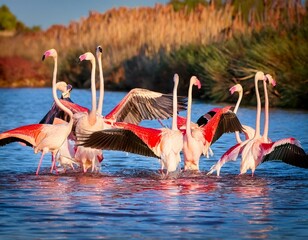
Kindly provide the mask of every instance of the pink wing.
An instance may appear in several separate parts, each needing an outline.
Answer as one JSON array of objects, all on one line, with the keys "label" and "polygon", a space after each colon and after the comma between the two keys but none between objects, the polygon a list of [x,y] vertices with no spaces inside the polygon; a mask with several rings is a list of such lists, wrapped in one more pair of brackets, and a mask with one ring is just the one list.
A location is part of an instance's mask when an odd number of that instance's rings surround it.
[{"label": "pink wing", "polygon": [[60,100],[63,105],[68,108],[74,113],[72,114],[82,112],[89,113],[90,111],[89,109],[81,106],[75,103],[63,100]]},{"label": "pink wing", "polygon": [[222,156],[217,162],[216,164],[212,166],[210,170],[207,174],[208,175],[212,174],[213,172],[217,171],[217,176],[219,176],[221,167],[226,163],[230,161],[236,161],[236,160],[241,152],[242,152],[243,148],[246,144],[249,141],[244,141],[246,142],[239,143],[233,146],[225,152]]},{"label": "pink wing", "polygon": [[231,106],[226,106],[228,107],[220,108],[215,108],[210,111],[211,112],[215,112],[215,114],[210,118],[209,119],[206,124],[201,126],[205,139],[212,144],[220,138],[224,133],[228,133],[235,132],[237,131],[242,132],[243,130],[242,126],[237,117],[234,113],[230,111]]},{"label": "pink wing", "polygon": [[139,137],[148,147],[152,149],[158,145],[161,140],[161,130],[157,129],[144,127],[133,124],[127,123],[119,122],[115,124],[115,127],[120,128],[121,128],[132,131],[135,135]]},{"label": "pink wing", "polygon": [[36,140],[39,135],[44,127],[44,125],[42,124],[31,124],[33,125],[28,125],[20,127],[10,130],[4,132],[0,134],[0,146],[3,146],[10,143],[15,142],[20,142],[24,143],[28,146],[36,146]]},{"label": "pink wing", "polygon": [[[154,145],[153,139],[157,138],[157,132],[151,130],[147,131],[144,129],[139,129],[137,125],[123,123],[119,123],[117,128],[109,129],[98,131],[88,135],[79,136],[79,145],[98,149],[109,150],[114,150],[128,152],[145,156],[159,158],[150,146]],[[150,134],[153,137],[149,137]]]}]

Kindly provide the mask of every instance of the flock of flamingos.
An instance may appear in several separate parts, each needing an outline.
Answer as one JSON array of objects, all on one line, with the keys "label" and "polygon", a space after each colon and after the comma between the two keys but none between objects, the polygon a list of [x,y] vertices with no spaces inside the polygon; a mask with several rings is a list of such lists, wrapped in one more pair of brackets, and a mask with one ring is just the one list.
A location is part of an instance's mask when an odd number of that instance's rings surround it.
[{"label": "flock of flamingos", "polygon": [[[79,56],[80,61],[88,60],[92,63],[91,80],[92,106],[90,110],[71,101],[70,94],[72,87],[64,82],[57,82],[57,52],[54,48],[46,51],[43,56],[43,60],[49,57],[54,59],[54,65],[52,87],[54,102],[52,108],[39,123],[23,126],[0,133],[0,147],[15,141],[34,148],[34,153],[42,152],[35,174],[39,174],[40,167],[45,154],[50,152],[52,157],[51,173],[56,172],[59,165],[65,170],[69,169],[94,172],[99,171],[103,157],[102,150],[114,150],[128,152],[146,156],[158,158],[161,165],[160,172],[164,175],[177,171],[181,171],[181,152],[183,152],[184,171],[189,170],[199,171],[199,162],[201,155],[209,156],[213,154],[210,146],[225,133],[235,133],[237,144],[233,146],[223,154],[216,164],[212,166],[208,174],[215,172],[219,175],[221,167],[228,161],[235,161],[241,154],[240,174],[245,174],[249,169],[253,175],[258,165],[268,160],[279,160],[291,165],[308,169],[308,157],[297,139],[291,137],[272,142],[268,136],[269,114],[269,105],[267,91],[267,82],[275,87],[276,83],[270,75],[259,71],[255,75],[255,87],[257,102],[256,124],[255,128],[243,125],[239,121],[236,115],[242,98],[243,91],[240,83],[230,88],[231,95],[238,91],[239,96],[236,106],[232,107],[215,108],[200,117],[196,123],[191,122],[192,86],[201,87],[200,81],[195,76],[191,76],[188,92],[188,98],[177,95],[177,88],[179,81],[179,76],[175,73],[173,94],[164,94],[143,89],[137,88],[130,91],[108,115],[102,116],[104,93],[104,82],[102,66],[102,49],[99,45],[96,49],[96,57],[90,51]],[[149,119],[166,119],[172,117],[172,129],[163,127],[159,129],[145,127],[138,125],[142,120]],[[259,80],[263,83],[265,101],[264,114],[264,131],[262,136],[260,132],[261,104],[258,85]],[[96,65],[96,59],[98,63],[100,82],[99,99],[97,104],[95,81]],[[178,116],[178,111],[188,110],[186,118]],[[62,92],[61,100],[57,96],[57,89]],[[246,136],[242,141],[241,137]]]}]

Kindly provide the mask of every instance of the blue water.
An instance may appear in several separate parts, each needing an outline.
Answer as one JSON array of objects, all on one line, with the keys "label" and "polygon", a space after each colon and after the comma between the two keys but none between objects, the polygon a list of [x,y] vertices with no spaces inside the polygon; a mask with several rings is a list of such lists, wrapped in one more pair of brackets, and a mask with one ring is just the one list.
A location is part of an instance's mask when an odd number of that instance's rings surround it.
[{"label": "blue water", "polygon": [[[157,159],[119,152],[105,151],[101,172],[97,174],[72,172],[51,175],[49,171],[51,163],[49,154],[44,159],[40,175],[36,176],[35,173],[40,154],[35,155],[30,147],[24,147],[15,142],[0,148],[0,239],[175,239],[308,239],[308,170],[294,167],[280,162],[267,162],[258,167],[253,178],[250,174],[238,177],[240,161],[227,163],[222,169],[220,177],[205,175],[210,168],[228,148],[235,144],[234,134],[225,134],[212,147],[215,156],[208,158],[202,157],[200,161],[200,174],[182,173],[175,179],[163,179],[158,173],[159,163]],[[0,89],[0,132],[19,126],[38,122],[50,108],[52,102],[51,89]],[[304,149],[308,152],[308,111],[271,109],[269,137],[274,140],[292,136],[300,140]],[[103,113],[107,114],[126,93],[106,92]],[[255,126],[255,108],[240,108],[238,115],[244,125]],[[72,101],[90,108],[90,91],[73,89]],[[193,101],[192,120],[196,121],[200,115],[214,107],[222,106]],[[141,123],[146,126],[160,127],[155,120]],[[163,121],[170,126],[172,121]]]}]

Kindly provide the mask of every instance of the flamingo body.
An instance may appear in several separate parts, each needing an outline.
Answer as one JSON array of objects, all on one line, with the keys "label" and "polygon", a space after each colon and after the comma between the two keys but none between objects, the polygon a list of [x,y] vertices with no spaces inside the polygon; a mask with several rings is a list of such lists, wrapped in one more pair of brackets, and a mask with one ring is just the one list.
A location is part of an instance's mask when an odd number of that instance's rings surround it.
[{"label": "flamingo body", "polygon": [[[183,150],[185,163],[184,164],[184,170],[199,170],[199,160],[201,155],[208,155],[209,148],[212,143],[216,140],[217,132],[219,123],[221,122],[221,118],[223,114],[228,112],[231,107],[228,106],[221,109],[220,108],[216,109],[217,111],[213,117],[206,124],[201,126],[197,128],[191,129],[191,137],[188,133],[184,135],[184,143]],[[218,135],[223,135],[219,133]]]}]

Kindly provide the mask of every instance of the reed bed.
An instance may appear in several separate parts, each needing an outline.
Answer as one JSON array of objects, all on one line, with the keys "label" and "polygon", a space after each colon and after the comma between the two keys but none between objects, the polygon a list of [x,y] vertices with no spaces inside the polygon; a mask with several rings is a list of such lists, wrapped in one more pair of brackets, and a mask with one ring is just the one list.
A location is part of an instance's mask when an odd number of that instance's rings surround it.
[{"label": "reed bed", "polygon": [[[307,19],[306,8],[300,0],[268,0],[266,1],[256,1],[258,5],[237,4],[241,1],[229,1],[221,6],[216,6],[212,4],[208,6],[199,5],[193,11],[189,11],[185,8],[175,11],[171,5],[157,5],[152,8],[145,7],[132,9],[123,7],[110,10],[104,13],[90,12],[88,17],[75,22],[71,22],[68,26],[54,25],[46,31],[16,35],[12,37],[0,37],[0,60],[9,57],[20,57],[32,62],[39,62],[42,54],[46,49],[54,48],[58,50],[60,61],[60,76],[62,80],[68,81],[79,87],[88,87],[90,73],[89,66],[75,64],[80,53],[88,51],[94,52],[95,47],[100,44],[103,48],[103,64],[107,82],[106,86],[115,89],[127,89],[135,87],[144,87],[161,91],[169,91],[172,86],[166,79],[171,79],[174,72],[178,72],[183,79],[188,79],[192,75],[198,75],[203,82],[204,90],[198,96],[210,101],[228,101],[229,97],[225,88],[236,82],[240,82],[247,86],[248,94],[253,92],[250,80],[256,70],[267,71],[282,80],[282,86],[286,87],[290,82],[287,78],[294,73],[287,66],[291,59],[293,52],[299,54],[303,59],[292,64],[301,72],[296,73],[298,86],[290,90],[285,90],[287,96],[293,93],[292,103],[276,99],[277,105],[297,107],[300,101],[294,93],[302,95],[303,81],[307,81],[307,73],[302,66],[307,59],[305,43],[307,35],[305,30],[300,30],[307,25]],[[187,87],[187,80],[180,84],[180,91],[185,94]],[[298,39],[303,42],[304,47],[293,43]],[[0,69],[3,73],[7,67],[4,62]],[[252,96],[247,102],[253,102]],[[40,77],[44,76],[43,72]]]}]

